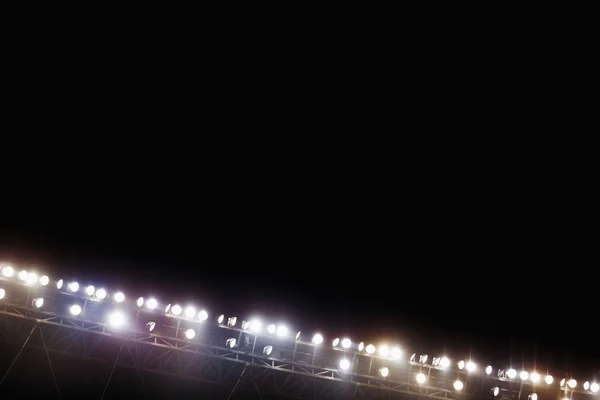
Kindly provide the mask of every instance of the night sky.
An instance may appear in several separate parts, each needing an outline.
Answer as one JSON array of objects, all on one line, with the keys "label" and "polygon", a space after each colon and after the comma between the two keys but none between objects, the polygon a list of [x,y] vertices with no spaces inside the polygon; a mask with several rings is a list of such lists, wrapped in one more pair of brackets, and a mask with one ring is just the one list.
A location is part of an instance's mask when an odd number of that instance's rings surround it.
[{"label": "night sky", "polygon": [[566,372],[581,373],[584,380],[600,369],[597,341],[598,280],[596,246],[585,228],[586,202],[574,203],[554,195],[537,180],[512,180],[501,174],[464,175],[457,171],[423,167],[420,174],[385,171],[384,165],[353,169],[337,163],[326,168],[284,170],[271,163],[259,169],[238,167],[217,177],[214,169],[189,171],[187,162],[165,171],[161,165],[90,173],[76,187],[40,180],[36,196],[25,196],[22,202],[10,200],[0,239],[1,259],[19,265],[32,265],[55,276],[71,277],[100,286],[118,287],[138,295],[155,295],[164,302],[192,300],[212,311],[244,317],[259,316],[307,332],[322,331],[328,339],[346,335],[356,341],[379,342],[388,338],[410,352],[438,354],[444,351],[462,358],[472,352],[483,362],[536,364],[558,376]]}]

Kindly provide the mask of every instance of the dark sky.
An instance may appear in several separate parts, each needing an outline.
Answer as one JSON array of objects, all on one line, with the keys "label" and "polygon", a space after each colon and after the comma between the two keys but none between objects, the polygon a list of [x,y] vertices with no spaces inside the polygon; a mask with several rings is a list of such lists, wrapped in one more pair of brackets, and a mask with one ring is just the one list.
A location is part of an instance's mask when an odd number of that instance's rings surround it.
[{"label": "dark sky", "polygon": [[124,168],[102,168],[62,185],[42,172],[21,202],[10,199],[0,242],[1,258],[19,264],[35,265],[54,274],[125,289],[142,295],[155,294],[164,301],[196,300],[216,314],[223,312],[245,317],[257,315],[285,322],[308,333],[319,330],[331,337],[347,335],[358,341],[375,341],[388,338],[415,352],[468,354],[471,350],[483,360],[548,365],[555,374],[577,370],[590,375],[600,367],[592,315],[597,315],[597,248],[586,225],[586,196],[573,189],[571,199],[557,193],[552,181],[516,172],[492,170],[485,172],[469,167],[452,169],[422,161],[410,170],[394,169],[394,162],[340,160],[316,167],[314,160],[299,156],[291,169],[274,159],[259,168],[243,163],[234,167],[216,166],[210,170],[189,161],[167,167],[148,162]]}]

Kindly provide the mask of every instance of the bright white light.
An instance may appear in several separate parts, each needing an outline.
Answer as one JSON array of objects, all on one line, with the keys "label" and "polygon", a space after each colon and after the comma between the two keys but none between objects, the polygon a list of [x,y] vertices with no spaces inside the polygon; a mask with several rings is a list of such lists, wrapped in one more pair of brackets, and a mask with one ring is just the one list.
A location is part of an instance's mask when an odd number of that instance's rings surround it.
[{"label": "bright white light", "polygon": [[492,393],[495,397],[498,396],[500,389],[499,391],[499,387],[493,387],[491,391]]},{"label": "bright white light", "polygon": [[230,348],[234,348],[237,342],[235,338],[230,338],[226,341],[226,345]]},{"label": "bright white light", "polygon": [[274,334],[276,331],[276,326],[274,324],[270,324],[269,326],[268,324],[267,330],[269,334]]},{"label": "bright white light", "polygon": [[571,388],[575,388],[577,385],[577,381],[574,379],[570,379],[567,384]]},{"label": "bright white light", "polygon": [[57,289],[59,289],[59,291],[62,287],[64,282],[63,279],[59,279],[56,284]]},{"label": "bright white light", "polygon": [[553,383],[553,376],[551,375],[547,375],[545,378],[545,383],[549,385]]},{"label": "bright white light", "polygon": [[322,335],[317,333],[313,336],[312,343],[318,345],[322,343],[324,339]]},{"label": "bright white light", "polygon": [[465,367],[465,361],[461,360],[460,360],[457,365],[460,370],[464,369]]},{"label": "bright white light", "polygon": [[222,314],[218,317],[217,323],[218,321],[218,324],[222,324],[224,320],[225,316]]},{"label": "bright white light", "polygon": [[157,300],[155,298],[151,298],[147,300],[146,304],[147,308],[153,310],[157,308],[158,304]]},{"label": "bright white light", "polygon": [[563,378],[560,382],[560,387],[564,387],[565,383],[566,383],[566,379]]},{"label": "bright white light", "polygon": [[233,316],[235,317],[229,317],[228,320],[227,325],[231,327],[234,327],[236,325],[237,321],[237,317]]},{"label": "bright white light", "polygon": [[78,291],[79,290],[79,286],[78,282],[70,282],[67,287],[69,291],[70,291],[74,293]]},{"label": "bright white light", "polygon": [[467,371],[471,372],[475,371],[476,367],[476,364],[474,362],[470,361],[468,363],[467,361],[466,367]]},{"label": "bright white light", "polygon": [[88,296],[93,296],[95,292],[95,290],[94,286],[90,285],[86,287],[85,291]]},{"label": "bright white light", "polygon": [[208,318],[208,314],[205,310],[201,310],[198,314],[196,318],[202,322],[206,321]]},{"label": "bright white light", "polygon": [[182,307],[176,304],[172,306],[170,310],[172,314],[173,314],[177,316],[181,314],[182,312]]},{"label": "bright white light", "polygon": [[4,298],[6,294],[5,289],[1,288],[0,289],[0,300]]},{"label": "bright white light", "polygon": [[69,310],[72,315],[77,316],[80,314],[81,314],[82,310],[81,306],[80,306],[76,304],[70,307],[70,310]]},{"label": "bright white light", "polygon": [[196,336],[196,331],[192,329],[189,329],[185,331],[185,334],[186,338],[191,340],[192,339]]},{"label": "bright white light", "polygon": [[28,273],[27,275],[26,282],[29,284],[35,284],[37,281],[37,275],[34,273]]},{"label": "bright white light", "polygon": [[117,311],[112,313],[111,313],[109,317],[109,323],[112,327],[117,328],[118,328],[122,327],[125,321],[125,317],[123,313]]},{"label": "bright white light", "polygon": [[186,318],[190,318],[190,319],[195,317],[196,316],[196,312],[195,308],[191,307],[187,307],[185,310],[184,315]]},{"label": "bright white light", "polygon": [[95,294],[96,297],[101,300],[105,298],[106,298],[107,294],[106,290],[102,288],[100,289],[98,289]]},{"label": "bright white light", "polygon": [[139,297],[136,303],[138,307],[142,307],[142,306],[144,303],[144,299],[143,297]]},{"label": "bright white light", "polygon": [[583,386],[583,389],[587,391],[588,389],[589,391],[590,383],[587,381],[586,381]]},{"label": "bright white light", "polygon": [[125,299],[125,297],[123,293],[121,292],[117,292],[114,296],[114,300],[119,303],[124,301]]},{"label": "bright white light", "polygon": [[520,374],[520,378],[523,380],[527,380],[529,376],[529,373],[526,371],[521,371]]},{"label": "bright white light", "polygon": [[337,347],[340,342],[340,339],[339,338],[335,338],[332,343],[333,348],[334,347]]},{"label": "bright white light", "polygon": [[156,323],[152,321],[149,321],[146,325],[147,328],[149,332],[151,332],[155,329]]},{"label": "bright white light", "polygon": [[259,333],[262,329],[262,325],[261,321],[256,320],[252,320],[249,327],[250,331],[251,331],[255,333]]},{"label": "bright white light", "polygon": [[389,369],[386,367],[384,367],[379,370],[380,375],[385,378],[386,377],[389,375]]},{"label": "bright white light", "polygon": [[527,397],[531,400],[538,400],[538,395],[535,393],[533,393]]},{"label": "bright white light", "polygon": [[265,356],[270,356],[272,352],[273,348],[271,345],[268,345],[263,348],[263,354],[267,355]]},{"label": "bright white light", "polygon": [[350,348],[352,343],[350,339],[346,338],[344,339],[343,339],[341,343],[342,343],[342,347],[346,349]]},{"label": "bright white light", "polygon": [[418,373],[416,376],[416,381],[420,384],[426,383],[425,382],[426,380],[426,376],[422,373]]},{"label": "bright white light", "polygon": [[27,277],[27,272],[23,270],[21,270],[18,274],[18,278],[23,281],[26,281]]},{"label": "bright white light", "polygon": [[39,308],[41,308],[44,302],[44,299],[42,298],[37,298],[33,300],[33,303],[34,307]]},{"label": "bright white light", "polygon": [[597,393],[600,389],[600,385],[598,383],[594,382],[590,384],[590,389],[593,393]]},{"label": "bright white light", "polygon": [[361,352],[363,351],[365,346],[364,342],[360,342],[357,347],[358,351]]},{"label": "bright white light", "polygon": [[508,370],[506,374],[510,379],[514,379],[517,375],[517,371],[516,370],[511,368],[511,369]]},{"label": "bright white light", "polygon": [[396,347],[394,347],[391,351],[391,358],[395,360],[399,359],[400,358],[402,354],[402,350],[400,348]]},{"label": "bright white light", "polygon": [[367,354],[374,354],[376,351],[376,349],[374,345],[370,344],[368,345],[367,345],[365,350]]},{"label": "bright white light", "polygon": [[390,353],[390,350],[388,346],[384,344],[379,347],[379,352],[382,357],[388,357]]},{"label": "bright white light", "polygon": [[46,286],[49,282],[49,277],[45,275],[44,275],[40,277],[39,282],[42,286]]},{"label": "bright white light", "polygon": [[278,337],[286,337],[288,333],[288,330],[286,326],[282,325],[281,325],[279,326],[278,327],[276,333]]},{"label": "bright white light", "polygon": [[14,270],[12,267],[8,266],[3,268],[2,269],[2,274],[6,277],[12,277],[14,274]]},{"label": "bright white light", "polygon": [[534,383],[538,383],[540,380],[540,375],[538,373],[534,372],[530,374],[530,380]]},{"label": "bright white light", "polygon": [[449,367],[450,363],[450,360],[446,357],[442,357],[439,364],[442,368],[446,368]]},{"label": "bright white light", "polygon": [[492,366],[488,365],[490,366],[487,366],[485,371],[487,375],[490,375],[492,372]]},{"label": "bright white light", "polygon": [[462,390],[464,386],[462,381],[458,380],[456,380],[453,385],[454,389],[458,391]]},{"label": "bright white light", "polygon": [[350,367],[350,362],[346,359],[342,359],[339,364],[341,369],[344,370],[348,370]]}]

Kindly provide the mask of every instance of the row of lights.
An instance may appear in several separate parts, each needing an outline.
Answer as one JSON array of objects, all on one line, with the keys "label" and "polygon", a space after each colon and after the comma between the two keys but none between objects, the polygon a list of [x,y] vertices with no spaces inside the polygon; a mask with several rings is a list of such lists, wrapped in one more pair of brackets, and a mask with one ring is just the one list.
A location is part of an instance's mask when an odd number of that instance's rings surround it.
[{"label": "row of lights", "polygon": [[[395,360],[401,357],[402,353],[401,348],[382,345],[377,348],[371,344],[366,345],[361,341],[355,348],[360,352],[373,355],[378,351],[381,357]],[[165,313],[205,322],[208,318],[208,313],[204,310],[197,311],[194,307],[190,306],[184,309],[178,304],[168,304],[165,309]],[[17,275],[18,279],[29,285],[39,284],[46,287],[51,279],[46,275],[39,276],[32,272],[21,270]],[[518,374],[523,381],[529,379],[534,383],[540,382],[540,374],[523,371],[519,373],[513,369],[498,371],[498,378],[508,377],[513,380]],[[93,299],[102,300],[108,297],[107,291],[102,288],[96,289],[93,285],[85,286],[84,292]],[[261,333],[263,324],[258,320],[242,321],[242,329],[254,333]],[[283,325],[277,326],[273,324],[267,326],[267,333],[283,337],[287,336],[289,330]],[[335,338],[331,344],[335,348],[351,349],[354,345],[349,338]],[[139,297],[136,302],[138,307],[146,306],[150,310],[155,310],[158,306],[158,302],[155,298],[146,299]],[[122,325],[125,319],[121,312],[114,312],[109,318],[110,326],[117,327]],[[446,357],[434,357],[431,365],[435,367],[448,368],[452,362]],[[465,369],[469,372],[476,371],[476,366],[475,362],[462,360],[457,363],[458,370]],[[0,265],[0,274],[9,279],[15,275],[14,269],[8,265]],[[66,291],[73,293],[78,293],[80,286],[78,282],[74,281],[66,284]],[[83,311],[80,305],[74,304],[68,309],[72,315],[77,316]],[[114,301],[120,303],[125,301],[125,295],[121,292],[115,292],[112,297]],[[598,392],[598,383],[585,382],[584,389]],[[316,345],[322,344],[324,340],[323,336],[315,333],[311,342]],[[36,308],[41,308],[44,303],[44,298],[35,298],[31,304]],[[184,333],[187,339],[194,339],[197,333],[192,329],[188,329]],[[236,316],[227,319],[226,325],[232,327],[236,326],[237,320]],[[421,364],[427,364],[428,355],[421,355],[417,361]],[[349,368],[348,360],[341,360],[340,367],[343,371]],[[235,338],[229,338],[226,345],[232,348],[237,344]],[[65,282],[61,279],[55,282],[57,289],[61,290]],[[577,383],[573,378],[565,383],[573,389]],[[554,381],[552,375],[547,375],[544,379],[548,385]],[[379,373],[385,377],[389,374],[388,368],[382,368]],[[267,345],[263,352],[269,356],[273,347]],[[156,323],[150,321],[147,325],[150,332],[154,329]],[[220,325],[225,324],[225,318],[223,314],[217,319]],[[6,293],[4,289],[0,288],[0,300],[4,298]],[[409,362],[417,362],[416,354],[412,354]],[[421,381],[425,376],[417,373],[417,383]],[[489,376],[492,372],[492,367],[488,366],[485,371]],[[461,381],[456,381],[456,386],[462,385]],[[295,339],[299,340],[299,331]],[[561,387],[565,385],[564,378]]]}]

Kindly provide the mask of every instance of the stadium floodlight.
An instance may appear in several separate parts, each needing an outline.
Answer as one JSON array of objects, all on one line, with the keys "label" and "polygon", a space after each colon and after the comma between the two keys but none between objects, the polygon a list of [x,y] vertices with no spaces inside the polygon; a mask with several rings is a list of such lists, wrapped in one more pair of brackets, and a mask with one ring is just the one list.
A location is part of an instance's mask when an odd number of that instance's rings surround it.
[{"label": "stadium floodlight", "polygon": [[533,393],[529,395],[528,398],[530,400],[538,400],[538,396],[537,393]]},{"label": "stadium floodlight", "polygon": [[277,327],[273,324],[271,324],[267,326],[267,332],[272,335],[272,334],[276,333],[276,331]]},{"label": "stadium floodlight", "polygon": [[599,389],[600,391],[600,385],[596,382],[594,382],[590,384],[590,391],[594,393],[598,393]]},{"label": "stadium floodlight", "polygon": [[485,370],[486,374],[489,375],[492,373],[492,366],[490,365],[488,365]]},{"label": "stadium floodlight", "polygon": [[419,359],[419,363],[424,364],[426,364],[428,359],[428,355],[426,354],[424,355],[420,355]]},{"label": "stadium floodlight", "polygon": [[587,382],[584,382],[583,387],[583,389],[587,391],[588,390],[589,390],[590,385],[589,381],[585,381]]},{"label": "stadium floodlight", "polygon": [[185,337],[190,340],[195,338],[196,334],[196,331],[193,329],[187,329],[185,332]]},{"label": "stadium floodlight", "polygon": [[105,298],[106,298],[107,294],[106,290],[102,288],[101,288],[97,290],[95,294],[95,297],[101,300]]},{"label": "stadium floodlight", "polygon": [[379,347],[379,352],[382,357],[387,357],[390,355],[390,351],[389,347],[385,344],[384,344],[380,346]]},{"label": "stadium floodlight", "polygon": [[223,324],[225,316],[222,314],[218,317],[217,321],[219,325]]},{"label": "stadium floodlight", "polygon": [[19,280],[26,281],[27,279],[27,271],[23,270],[21,270],[18,274],[18,276]]},{"label": "stadium floodlight", "polygon": [[7,277],[8,278],[12,277],[14,274],[14,269],[10,266],[6,266],[2,268],[2,272],[3,276]]},{"label": "stadium floodlight", "polygon": [[339,338],[335,338],[332,343],[333,348],[334,347],[337,347],[339,345],[340,341],[340,339]]},{"label": "stadium floodlight", "polygon": [[416,376],[416,379],[417,383],[421,384],[425,383],[426,379],[426,375],[422,373],[418,373]]},{"label": "stadium floodlight", "polygon": [[298,331],[296,334],[295,339],[296,341],[300,340],[301,332],[302,331]]},{"label": "stadium floodlight", "polygon": [[44,286],[48,285],[49,281],[49,277],[46,275],[44,275],[40,277],[39,282],[42,286]]},{"label": "stadium floodlight", "polygon": [[465,367],[465,362],[464,360],[460,360],[457,365],[460,370],[464,369]]},{"label": "stadium floodlight", "polygon": [[226,342],[226,346],[232,349],[236,346],[237,342],[236,338],[228,338]]},{"label": "stadium floodlight", "polygon": [[88,296],[93,296],[95,292],[95,287],[92,285],[90,285],[86,287],[85,292]]},{"label": "stadium floodlight", "polygon": [[151,310],[153,310],[157,308],[158,304],[157,300],[155,298],[151,298],[146,301],[146,307]]},{"label": "stadium floodlight", "polygon": [[182,312],[182,307],[177,304],[175,304],[170,308],[170,312],[174,315],[179,316]]},{"label": "stadium floodlight", "polygon": [[498,396],[500,391],[499,387],[493,387],[492,389],[491,387],[490,394],[491,394],[495,397],[497,397]]},{"label": "stadium floodlight", "polygon": [[41,298],[35,298],[32,302],[33,307],[37,308],[41,308],[42,307],[44,303],[44,299],[40,297]]},{"label": "stadium floodlight", "polygon": [[202,322],[206,321],[208,318],[208,313],[204,310],[200,310],[197,315],[197,319]]},{"label": "stadium floodlight", "polygon": [[515,369],[511,368],[506,372],[506,374],[508,377],[508,378],[512,379],[516,378],[517,374],[517,371]]},{"label": "stadium floodlight", "polygon": [[394,360],[396,360],[400,358],[402,354],[402,350],[398,347],[393,347],[391,351],[391,358]]},{"label": "stadium floodlight", "polygon": [[389,369],[386,367],[382,367],[384,368],[379,369],[379,374],[383,377],[385,378],[386,377],[389,375]]},{"label": "stadium floodlight", "polygon": [[146,324],[146,328],[148,329],[148,332],[152,332],[155,328],[156,327],[156,323],[152,321],[150,321]]},{"label": "stadium floodlight", "polygon": [[[454,389],[458,391],[462,390],[464,386],[463,382],[459,380],[456,380],[453,384]],[[531,400],[535,400],[537,399],[533,399]]]},{"label": "stadium floodlight", "polygon": [[346,359],[342,359],[339,364],[340,368],[340,369],[344,370],[348,370],[350,367],[350,362]]},{"label": "stadium floodlight", "polygon": [[262,322],[258,320],[251,320],[249,326],[249,330],[254,333],[260,333],[262,329]]},{"label": "stadium floodlight", "polygon": [[572,389],[574,389],[577,385],[577,381],[574,379],[570,379],[567,383],[568,386]]},{"label": "stadium floodlight", "polygon": [[6,293],[5,289],[1,288],[0,289],[0,300],[1,300],[5,297]]},{"label": "stadium floodlight", "polygon": [[234,327],[236,325],[237,321],[237,317],[233,316],[235,317],[229,317],[228,320],[227,325],[230,327]]},{"label": "stadium floodlight", "polygon": [[374,345],[370,344],[366,346],[365,350],[367,354],[371,355],[375,353],[376,351],[376,349]]},{"label": "stadium floodlight", "polygon": [[417,353],[413,353],[410,358],[409,361],[411,362],[415,362],[416,354]]},{"label": "stadium floodlight", "polygon": [[34,273],[30,273],[32,272],[28,273],[26,279],[26,283],[32,285],[36,283],[37,283],[38,279],[37,275]]},{"label": "stadium floodlight", "polygon": [[545,380],[546,384],[550,385],[551,384],[553,383],[553,376],[551,375],[547,375],[544,380]]},{"label": "stadium floodlight", "polygon": [[318,345],[322,343],[324,339],[322,335],[318,333],[313,336],[312,341],[313,344]]},{"label": "stadium floodlight", "polygon": [[530,374],[530,380],[534,383],[538,383],[540,380],[540,375],[538,373],[534,372]]},{"label": "stadium floodlight", "polygon": [[114,299],[115,301],[121,303],[119,302],[123,302],[125,299],[125,297],[123,293],[121,292],[117,292],[116,294],[115,292]]},{"label": "stadium floodlight", "polygon": [[272,352],[273,348],[271,345],[268,345],[263,348],[263,354],[267,356],[270,356]]},{"label": "stadium floodlight", "polygon": [[75,304],[70,307],[69,311],[72,315],[77,316],[81,314],[82,310],[81,306],[77,305],[79,304]]},{"label": "stadium floodlight", "polygon": [[529,374],[528,372],[523,370],[524,371],[521,371],[519,375],[520,375],[521,380],[527,380],[529,378]]},{"label": "stadium floodlight", "polygon": [[442,357],[439,364],[442,368],[446,368],[450,366],[450,362],[449,358],[445,357]]},{"label": "stadium floodlight", "polygon": [[360,342],[358,345],[358,350],[359,352],[363,352],[365,346],[364,342]]},{"label": "stadium floodlight", "polygon": [[195,317],[196,317],[196,311],[194,307],[189,306],[188,308],[187,306],[184,312],[184,316],[187,318],[192,319]]},{"label": "stadium floodlight", "polygon": [[285,325],[281,325],[277,327],[276,335],[279,337],[286,337],[288,334],[288,329]]},{"label": "stadium floodlight", "polygon": [[560,387],[564,387],[566,383],[566,379],[564,377],[560,382]]},{"label": "stadium floodlight", "polygon": [[74,293],[78,291],[79,289],[79,283],[75,281],[76,282],[72,282],[67,285],[67,289],[72,292]]},{"label": "stadium floodlight", "polygon": [[466,364],[466,367],[467,371],[472,372],[474,372],[476,369],[476,364],[474,362],[470,361],[469,360]]},{"label": "stadium floodlight", "polygon": [[123,326],[125,322],[125,317],[123,313],[119,311],[114,311],[116,312],[111,313],[109,317],[109,325],[115,328],[119,328]]},{"label": "stadium floodlight", "polygon": [[56,283],[57,290],[58,289],[62,289],[64,283],[63,279],[59,279]]},{"label": "stadium floodlight", "polygon": [[346,349],[350,348],[352,344],[351,340],[347,338],[344,338],[341,342],[342,347]]},{"label": "stadium floodlight", "polygon": [[139,297],[136,302],[136,303],[138,307],[142,307],[144,303],[144,299],[143,297]]}]

